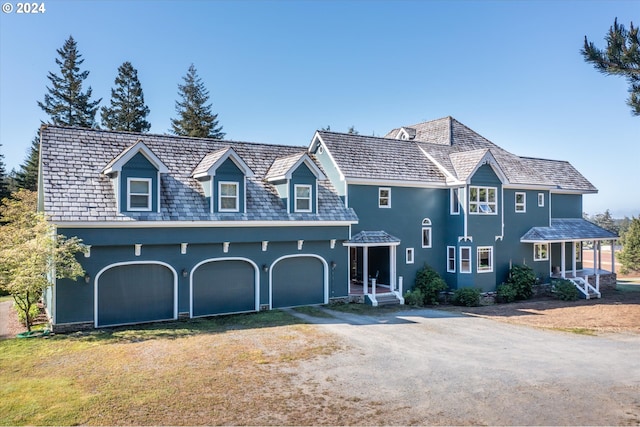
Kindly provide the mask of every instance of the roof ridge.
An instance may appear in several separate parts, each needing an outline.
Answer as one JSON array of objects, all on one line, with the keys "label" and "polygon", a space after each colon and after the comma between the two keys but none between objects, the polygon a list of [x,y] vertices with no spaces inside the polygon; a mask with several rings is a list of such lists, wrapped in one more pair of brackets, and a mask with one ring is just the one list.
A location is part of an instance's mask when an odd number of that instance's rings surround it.
[{"label": "roof ridge", "polygon": [[564,163],[569,163],[570,165],[570,162],[566,160],[551,159],[538,157],[524,156],[517,156],[523,159],[540,160],[557,162]]}]

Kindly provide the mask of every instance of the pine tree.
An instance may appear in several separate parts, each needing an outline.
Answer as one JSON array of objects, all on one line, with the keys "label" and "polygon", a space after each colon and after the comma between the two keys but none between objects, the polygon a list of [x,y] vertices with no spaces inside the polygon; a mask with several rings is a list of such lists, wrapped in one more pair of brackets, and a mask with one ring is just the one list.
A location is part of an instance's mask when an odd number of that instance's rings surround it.
[{"label": "pine tree", "polygon": [[171,119],[172,127],[171,131],[177,135],[195,137],[205,137],[223,139],[225,134],[222,130],[222,126],[218,126],[217,114],[212,114],[211,109],[211,104],[205,104],[209,99],[209,93],[202,81],[197,74],[196,69],[192,63],[185,77],[183,77],[185,84],[178,86],[178,91],[181,101],[176,101],[175,106],[178,117],[177,119]]},{"label": "pine tree", "polygon": [[84,61],[78,52],[75,40],[70,36],[65,42],[62,48],[57,50],[59,57],[55,60],[60,68],[60,76],[49,71],[48,78],[53,86],[47,88],[48,93],[44,96],[44,102],[37,103],[50,117],[49,124],[85,127],[96,127],[95,116],[101,99],[91,101],[92,90],[90,86],[84,93],[82,90],[82,83],[89,76],[89,71],[80,71],[79,67]]},{"label": "pine tree", "polygon": [[32,191],[37,191],[38,183],[39,154],[40,150],[40,139],[39,135],[36,135],[33,140],[26,159],[24,163],[20,166],[20,170],[15,174],[16,187]]},{"label": "pine tree", "polygon": [[630,86],[629,90],[630,94],[627,104],[631,107],[633,115],[640,116],[640,40],[637,27],[634,27],[632,21],[628,31],[623,25],[619,25],[616,18],[605,39],[607,43],[606,50],[598,49],[592,42],[588,42],[586,35],[583,48],[581,52],[586,62],[592,63],[597,70],[606,75],[622,76],[626,78]]},{"label": "pine tree", "polygon": [[629,227],[625,234],[622,242],[623,244],[623,248],[619,255],[619,259],[622,265],[621,273],[628,273],[629,271],[640,272],[640,215],[638,218],[632,217]]},{"label": "pine tree", "polygon": [[[5,167],[4,160],[4,154],[0,153],[0,201],[6,197],[9,197],[10,193],[8,186],[8,178]],[[0,144],[0,148],[3,146]]]},{"label": "pine tree", "polygon": [[137,71],[128,60],[122,64],[118,69],[118,74],[115,80],[116,88],[111,90],[111,96],[110,107],[102,107],[101,111],[102,125],[108,129],[113,130],[139,132],[148,132],[151,126],[146,118],[150,111],[144,102],[144,98],[141,85],[137,76]]}]

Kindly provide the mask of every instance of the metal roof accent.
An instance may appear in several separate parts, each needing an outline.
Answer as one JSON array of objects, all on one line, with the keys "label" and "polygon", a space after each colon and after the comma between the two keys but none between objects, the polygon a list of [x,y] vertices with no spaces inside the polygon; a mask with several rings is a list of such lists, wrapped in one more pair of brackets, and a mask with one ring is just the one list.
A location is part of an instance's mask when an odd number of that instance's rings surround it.
[{"label": "metal roof accent", "polygon": [[581,218],[566,218],[564,219],[551,219],[551,225],[548,227],[533,227],[520,238],[521,243],[543,243],[569,241],[606,240],[618,239],[616,234],[604,229],[593,223]]},{"label": "metal roof accent", "polygon": [[345,246],[396,246],[402,243],[400,239],[391,235],[384,231],[361,231],[342,244]]}]

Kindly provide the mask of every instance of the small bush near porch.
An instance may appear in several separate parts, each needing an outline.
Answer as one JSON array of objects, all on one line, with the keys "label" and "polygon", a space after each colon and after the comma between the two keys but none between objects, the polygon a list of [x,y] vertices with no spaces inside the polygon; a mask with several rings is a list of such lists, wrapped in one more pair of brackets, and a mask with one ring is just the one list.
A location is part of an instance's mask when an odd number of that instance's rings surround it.
[{"label": "small bush near porch", "polygon": [[445,291],[447,288],[446,282],[441,277],[433,268],[426,264],[417,272],[416,277],[415,284],[412,290],[407,292],[404,297],[406,304],[418,306],[429,305],[437,305],[440,292]]},{"label": "small bush near porch", "polygon": [[536,277],[532,268],[526,265],[513,265],[510,270],[507,282],[503,283],[497,287],[497,298],[498,302],[507,303],[519,300],[525,300],[531,298],[533,295],[533,288],[536,283]]}]

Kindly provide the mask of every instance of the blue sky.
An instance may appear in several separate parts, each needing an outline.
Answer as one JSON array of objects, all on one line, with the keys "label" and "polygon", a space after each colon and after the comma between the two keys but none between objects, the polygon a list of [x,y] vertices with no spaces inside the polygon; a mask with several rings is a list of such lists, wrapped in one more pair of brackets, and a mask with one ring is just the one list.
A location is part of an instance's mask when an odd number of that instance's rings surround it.
[{"label": "blue sky", "polygon": [[513,154],[571,161],[601,192],[584,196],[584,210],[592,215],[610,208],[615,217],[640,215],[640,187],[637,183],[640,160],[640,117],[633,117],[625,102],[628,88],[625,79],[603,76],[583,61],[579,53],[585,34],[600,47],[615,17],[628,28],[630,20],[640,25],[640,3],[632,1],[277,1],[44,1],[46,13],[34,15],[16,14],[14,1],[3,2],[14,5],[13,13],[0,13],[0,141],[8,170],[20,167],[41,121],[48,117],[36,104],[45,97],[48,71],[58,72],[56,50],[73,34],[90,74],[85,83],[106,106],[119,64],[128,60],[136,67],[150,111],[151,133],[167,133],[175,113],[177,87],[192,62],[211,94],[210,100],[229,139],[306,146],[316,129],[330,125],[332,130],[345,131],[352,125],[362,134],[383,135],[392,128],[450,115]]}]

